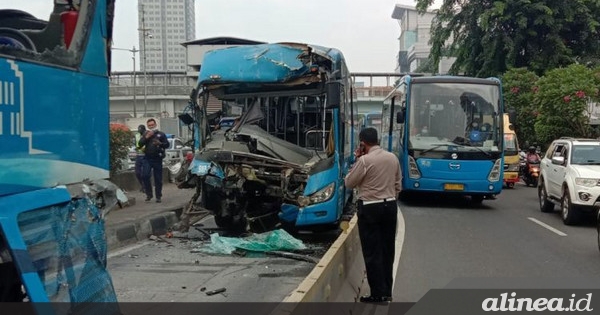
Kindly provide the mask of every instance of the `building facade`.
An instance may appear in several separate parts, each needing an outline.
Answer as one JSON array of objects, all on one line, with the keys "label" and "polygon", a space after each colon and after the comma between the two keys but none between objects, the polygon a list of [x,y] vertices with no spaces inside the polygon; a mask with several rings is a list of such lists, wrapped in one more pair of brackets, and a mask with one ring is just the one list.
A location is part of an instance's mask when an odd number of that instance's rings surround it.
[{"label": "building facade", "polygon": [[139,44],[141,57],[140,62],[141,71],[186,71],[187,67],[186,54],[185,48],[180,44],[195,39],[195,7],[194,0],[138,0],[138,16]]},{"label": "building facade", "polygon": [[[423,14],[419,14],[415,7],[411,6],[396,4],[392,14],[392,18],[397,20],[400,27],[399,46],[399,50],[396,57],[397,63],[396,72],[403,73],[416,72],[419,66],[427,61],[431,48],[429,41],[431,37],[430,33],[432,22],[435,16],[434,12],[430,11]],[[438,68],[439,74],[446,74],[456,58],[441,58]]]}]

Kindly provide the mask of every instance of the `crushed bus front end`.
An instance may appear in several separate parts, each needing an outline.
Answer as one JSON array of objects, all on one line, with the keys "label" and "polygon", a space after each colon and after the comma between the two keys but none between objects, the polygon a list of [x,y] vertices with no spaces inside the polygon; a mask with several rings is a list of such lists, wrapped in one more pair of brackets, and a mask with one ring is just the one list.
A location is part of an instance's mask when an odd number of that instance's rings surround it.
[{"label": "crushed bus front end", "polygon": [[[305,227],[334,225],[338,222],[349,196],[343,184],[344,165],[349,165],[348,160],[351,150],[352,125],[345,122],[351,114],[350,109],[345,109],[351,97],[349,85],[351,81],[341,53],[335,49],[296,43],[282,43],[241,46],[211,51],[205,55],[197,89],[192,94],[194,125],[196,129],[196,153],[189,167],[190,172],[180,187],[195,187],[196,191],[187,209],[195,208],[212,213],[218,226],[239,231],[265,231],[280,227]],[[221,101],[224,116],[236,117],[232,126],[209,128],[207,109],[210,97]],[[189,226],[184,215],[180,229],[185,231]]]}]

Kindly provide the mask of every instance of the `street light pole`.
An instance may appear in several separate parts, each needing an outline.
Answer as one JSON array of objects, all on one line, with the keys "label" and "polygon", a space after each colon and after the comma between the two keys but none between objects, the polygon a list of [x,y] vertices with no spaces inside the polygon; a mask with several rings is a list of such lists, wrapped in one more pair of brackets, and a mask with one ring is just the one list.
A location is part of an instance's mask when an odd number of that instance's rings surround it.
[{"label": "street light pole", "polygon": [[[133,106],[134,118],[137,118],[137,113],[136,106],[137,108],[136,87],[136,70],[135,51],[134,54],[132,58],[133,62],[133,78],[132,76],[133,82],[133,102],[134,100]],[[133,48],[134,52],[135,50],[135,45]]]},{"label": "street light pole", "polygon": [[136,83],[136,69],[135,54],[140,51],[135,48],[135,46],[134,45],[132,49],[128,49],[112,47],[111,49],[116,50],[120,50],[132,52],[133,56],[132,55],[133,65],[133,73],[132,77],[133,93],[133,115],[136,119],[137,117],[137,112]]}]

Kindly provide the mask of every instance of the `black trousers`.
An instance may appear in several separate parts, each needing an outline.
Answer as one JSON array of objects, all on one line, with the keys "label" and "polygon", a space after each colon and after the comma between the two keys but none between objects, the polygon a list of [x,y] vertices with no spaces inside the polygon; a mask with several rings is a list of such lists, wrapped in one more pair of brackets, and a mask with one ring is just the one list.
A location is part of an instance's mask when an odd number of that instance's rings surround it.
[{"label": "black trousers", "polygon": [[361,200],[358,203],[358,225],[359,233],[367,275],[367,279],[371,290],[370,294],[374,297],[391,297],[393,284],[393,266],[395,251],[395,241],[397,221],[397,209],[396,200],[380,203],[363,205]]},{"label": "black trousers", "polygon": [[162,159],[153,159],[145,158],[142,169],[144,188],[147,198],[153,198],[153,193],[151,179],[152,175],[154,176],[155,192],[156,199],[161,199],[162,195]]}]

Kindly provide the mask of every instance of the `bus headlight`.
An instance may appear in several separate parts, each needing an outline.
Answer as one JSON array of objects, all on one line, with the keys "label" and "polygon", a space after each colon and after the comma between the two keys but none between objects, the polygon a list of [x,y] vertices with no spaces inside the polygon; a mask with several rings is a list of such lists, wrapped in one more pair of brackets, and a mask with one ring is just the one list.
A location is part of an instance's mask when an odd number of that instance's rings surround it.
[{"label": "bus headlight", "polygon": [[408,157],[409,169],[409,178],[413,179],[417,179],[421,178],[421,175],[416,163],[413,157],[411,156]]},{"label": "bus headlight", "polygon": [[495,182],[499,181],[500,177],[501,169],[501,159],[497,159],[499,160],[496,160],[493,167],[488,176],[488,180],[491,182]]},{"label": "bus headlight", "polygon": [[335,182],[333,182],[328,185],[322,189],[314,193],[309,196],[308,197],[310,201],[310,204],[322,203],[330,199],[333,195],[335,188]]}]

